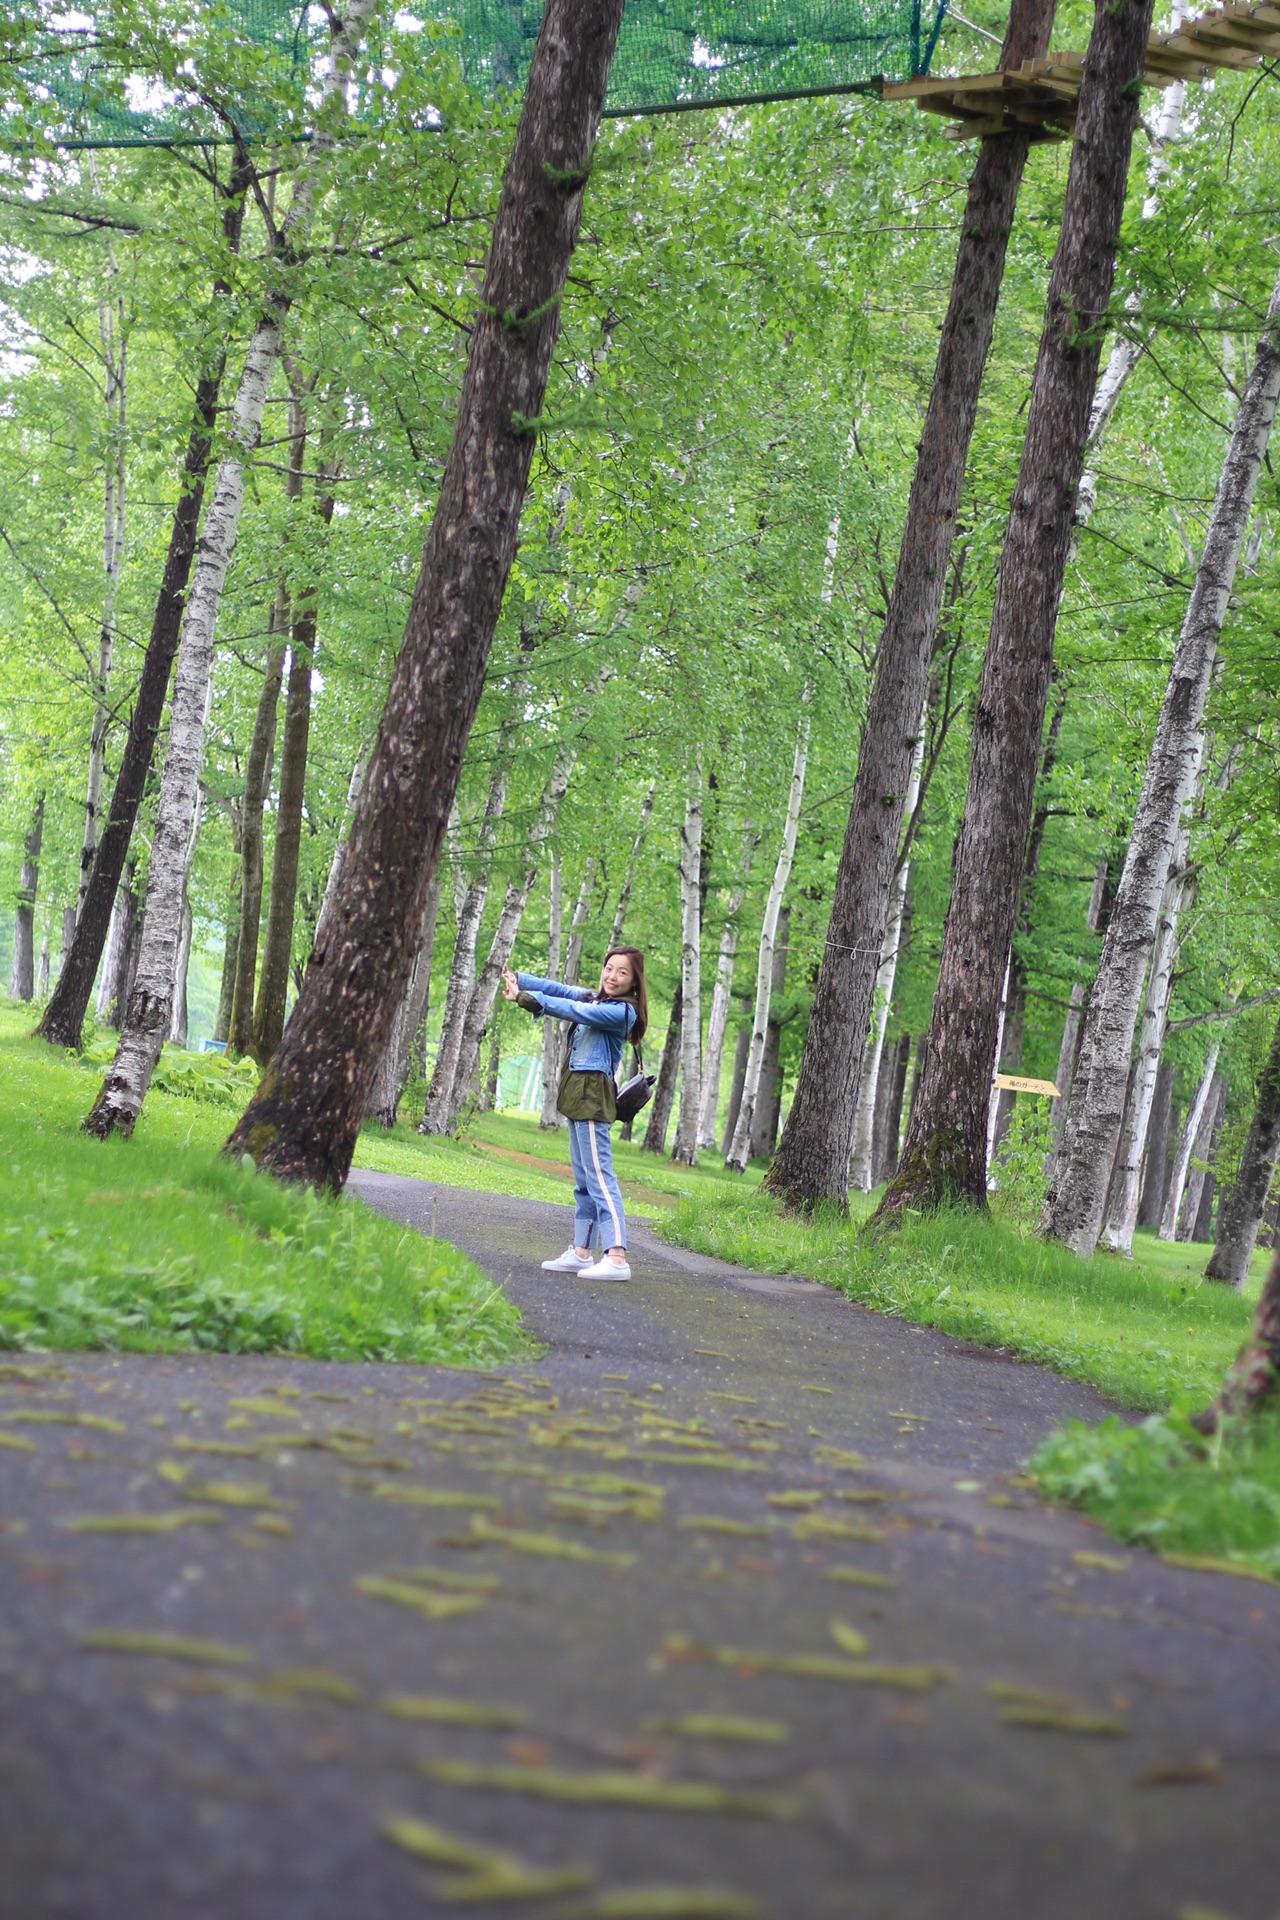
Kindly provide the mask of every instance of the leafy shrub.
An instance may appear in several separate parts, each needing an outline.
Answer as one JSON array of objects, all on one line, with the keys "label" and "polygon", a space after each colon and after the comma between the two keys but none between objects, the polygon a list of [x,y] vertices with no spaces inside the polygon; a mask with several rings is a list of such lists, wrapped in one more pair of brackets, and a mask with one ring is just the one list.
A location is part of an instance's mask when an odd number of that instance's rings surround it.
[{"label": "leafy shrub", "polygon": [[[255,1062],[248,1058],[233,1060],[217,1052],[200,1053],[165,1045],[157,1064],[152,1083],[154,1087],[177,1096],[240,1111],[257,1085],[260,1074]],[[100,1075],[113,1061],[116,1049],[116,1037],[108,1035],[94,1039],[77,1057],[81,1065]]]},{"label": "leafy shrub", "polygon": [[1032,1097],[1017,1100],[994,1167],[996,1186],[991,1198],[992,1211],[1024,1236],[1035,1231],[1047,1189],[1046,1164],[1052,1144],[1052,1110],[1048,1101]]}]

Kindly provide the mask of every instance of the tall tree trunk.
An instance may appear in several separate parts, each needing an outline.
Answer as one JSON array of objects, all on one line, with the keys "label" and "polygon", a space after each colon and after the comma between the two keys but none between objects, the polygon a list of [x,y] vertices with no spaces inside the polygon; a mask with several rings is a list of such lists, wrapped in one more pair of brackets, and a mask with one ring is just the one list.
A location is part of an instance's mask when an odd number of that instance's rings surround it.
[{"label": "tall tree trunk", "polygon": [[279,1052],[228,1144],[232,1153],[247,1151],[284,1176],[335,1189],[345,1181],[371,1076],[411,960],[406,935],[434,872],[512,561],[534,444],[529,424],[541,415],[565,280],[580,226],[583,195],[621,15],[621,0],[548,0],[535,46],[512,158],[505,174],[454,434],[401,652],[395,668],[335,903],[333,937],[316,950]]},{"label": "tall tree trunk", "polygon": [[35,992],[35,956],[34,937],[35,909],[39,883],[39,865],[42,843],[46,796],[42,791],[37,799],[24,843],[24,854],[15,906],[14,948],[9,994],[9,998],[30,1002]]},{"label": "tall tree trunk", "polygon": [[579,984],[586,931],[590,915],[591,898],[599,863],[597,855],[590,854],[587,858],[578,895],[570,923],[563,977],[565,984]]},{"label": "tall tree trunk", "polygon": [[1055,255],[1018,479],[1011,504],[979,690],[969,782],[933,1009],[925,1076],[899,1171],[881,1203],[881,1216],[955,1200],[986,1210],[987,1134],[1002,976],[1009,956],[1032,813],[1052,663],[1054,631],[1071,543],[1072,520],[1111,290],[1153,0],[1104,0],[1096,9],[1081,91],[1059,243]]},{"label": "tall tree trunk", "polygon": [[767,897],[759,945],[755,1001],[746,1071],[733,1138],[725,1158],[726,1165],[740,1173],[745,1170],[749,1155],[769,1020],[775,944],[783,899],[792,868],[807,767],[811,722],[806,708],[802,710],[798,729],[783,837]]},{"label": "tall tree trunk", "polygon": [[[867,1192],[875,1185],[873,1163],[873,1132],[885,1037],[890,1016],[896,973],[908,907],[910,860],[902,856],[893,881],[881,960],[875,978],[871,1027],[862,1062],[848,1183],[853,1190]],[[919,738],[905,805],[906,816],[910,820],[918,797],[924,742],[923,728]]]},{"label": "tall tree trunk", "polygon": [[627,913],[652,811],[657,782],[650,781],[642,807],[638,828],[630,853],[609,942],[610,951],[622,943]]},{"label": "tall tree trunk", "polygon": [[446,1131],[456,1132],[459,1116],[478,1063],[482,1037],[488,1024],[504,970],[509,963],[527,901],[536,879],[538,858],[550,833],[576,763],[576,747],[561,751],[543,790],[538,810],[526,843],[526,865],[522,876],[508,886],[485,964],[473,988],[463,1024]]},{"label": "tall tree trunk", "polygon": [[682,981],[677,981],[646,1130],[640,1151],[658,1154],[664,1154],[680,1063],[682,1016]]},{"label": "tall tree trunk", "polygon": [[1171,1241],[1175,1239],[1192,1158],[1214,1087],[1221,1042],[1215,1042],[1209,1052],[1198,1084],[1184,1119],[1166,1201],[1157,1236],[1161,1240]]},{"label": "tall tree trunk", "polygon": [[681,970],[681,994],[682,1006],[679,1119],[672,1157],[678,1164],[698,1165],[697,1131],[701,1097],[701,927],[703,892],[702,844],[703,822],[703,770],[699,759],[693,769],[681,830],[680,876],[682,913]]},{"label": "tall tree trunk", "polygon": [[1280,1150],[1280,1020],[1259,1082],[1254,1114],[1235,1183],[1220,1203],[1216,1244],[1205,1271],[1205,1278],[1226,1284],[1239,1292],[1244,1286]]},{"label": "tall tree trunk", "polygon": [[[174,512],[163,575],[116,782],[78,913],[69,909],[71,939],[66,941],[58,981],[36,1031],[54,1046],[79,1049],[85,1015],[108,933],[137,813],[144,794],[163,715],[173,661],[178,647],[187,585],[196,543],[225,358],[225,348],[197,381],[193,422],[184,460],[179,497]],[[236,162],[223,209],[223,239],[230,253],[238,252],[248,178],[246,165]],[[231,285],[215,281],[215,303],[230,313]],[[220,332],[230,325],[228,318],[210,330]]]},{"label": "tall tree trunk", "polygon": [[[1078,1051],[1086,991],[1081,982],[1072,982],[1054,1082],[1061,1093],[1051,1101],[1051,1147],[1049,1163],[1051,1169],[1060,1147],[1066,1115],[1067,1097]],[[1110,861],[1104,856],[1097,861],[1085,921],[1086,930],[1092,934],[1099,932],[1110,912]],[[1077,964],[1082,966],[1083,960],[1078,957]]]},{"label": "tall tree trunk", "polygon": [[315,939],[317,944],[327,935],[327,922],[336,893],[346,849],[347,839],[355,808],[367,769],[370,749],[364,745],[357,754],[349,781],[344,808],[317,919]]},{"label": "tall tree trunk", "polygon": [[[540,1130],[553,1130],[561,1124],[556,1105],[561,1059],[559,1022],[545,1017],[542,1022],[541,1104],[539,1123]],[[558,857],[551,862],[549,891],[548,979],[558,980],[561,960],[563,899],[562,866]]]},{"label": "tall tree trunk", "polygon": [[1155,930],[1139,1042],[1110,1189],[1107,1221],[1103,1237],[1109,1250],[1130,1255],[1139,1212],[1143,1163],[1172,995],[1181,914],[1195,888],[1195,875],[1185,867],[1190,837],[1184,825],[1180,833]]},{"label": "tall tree trunk", "polygon": [[1226,1090],[1224,1076],[1215,1070],[1191,1152],[1183,1200],[1174,1234],[1175,1240],[1186,1243],[1197,1237],[1195,1231],[1225,1099]]},{"label": "tall tree trunk", "polygon": [[238,1056],[253,1051],[253,1008],[256,983],[264,869],[264,811],[271,780],[280,690],[282,683],[288,613],[288,600],[280,593],[271,605],[263,686],[260,693],[247,757],[241,817],[241,869],[239,893],[240,911],[236,942],[236,966],[228,1034],[228,1052]]},{"label": "tall tree trunk", "polygon": [[1146,966],[1182,816],[1194,788],[1203,755],[1205,703],[1256,488],[1280,396],[1280,282],[1278,278],[1224,462],[1195,583],[1186,612],[1148,762],[1127,855],[1090,1004],[1071,1094],[1066,1136],[1044,1213],[1044,1228],[1083,1256],[1093,1252],[1098,1237]]},{"label": "tall tree trunk", "polygon": [[[152,845],[145,927],[134,987],[116,1055],[83,1128],[95,1137],[132,1133],[169,1026],[175,957],[180,936],[186,853],[202,764],[217,612],[236,540],[245,491],[245,468],[257,446],[270,383],[282,349],[284,321],[293,296],[278,282],[252,334],[227,427],[227,442],[201,538],[179,646],[166,756]],[[353,53],[375,0],[349,0],[344,19],[333,21],[331,57],[308,154],[300,169],[289,211],[276,237],[273,252],[281,260],[295,259],[313,212],[321,173],[336,144],[335,127],[345,116]]]},{"label": "tall tree trunk", "polygon": [[36,972],[35,996],[38,1001],[42,1001],[48,994],[50,974],[50,946],[48,934],[42,940]]},{"label": "tall tree trunk", "polygon": [[[796,1090],[777,1158],[766,1179],[770,1190],[795,1207],[830,1198],[844,1205],[861,1067],[885,938],[908,788],[952,548],[964,474],[1003,274],[1006,250],[1029,145],[1029,133],[1013,132],[983,139],[972,177],[929,404],[924,421],[892,595],[879,646],[847,827],[836,878],[832,915]],[[1054,0],[1014,0],[999,63],[1008,70],[1048,52]]]},{"label": "tall tree trunk", "polygon": [[[1209,1243],[1213,1240],[1212,1227],[1213,1203],[1216,1183],[1215,1170],[1221,1132],[1225,1117],[1227,1094],[1227,1080],[1220,1072],[1210,1103],[1211,1120],[1207,1126],[1203,1122],[1201,1141],[1197,1143],[1196,1159],[1204,1162],[1203,1166],[1195,1166],[1189,1185],[1185,1232],[1179,1236],[1192,1242]],[[1195,1184],[1198,1178],[1198,1192]]]},{"label": "tall tree trunk", "polygon": [[435,1066],[419,1131],[425,1134],[448,1132],[454,1085],[461,1050],[465,1020],[475,982],[476,950],[488,892],[489,872],[499,822],[504,810],[511,768],[500,741],[500,762],[490,784],[476,844],[476,862],[459,917]]},{"label": "tall tree trunk", "polygon": [[717,1116],[725,1037],[729,1015],[733,976],[740,933],[739,919],[755,852],[760,840],[760,833],[752,826],[745,829],[739,873],[730,891],[720,942],[708,1025],[697,1139],[698,1150],[715,1150],[717,1142]]},{"label": "tall tree trunk", "polygon": [[169,1036],[170,1042],[186,1049],[188,1042],[189,1018],[187,982],[193,940],[194,920],[189,894],[189,878],[203,821],[204,795],[202,791],[198,796],[186,858],[182,897],[178,948],[176,954]]},{"label": "tall tree trunk", "polygon": [[225,1045],[229,1036],[237,966],[240,931],[240,891],[243,877],[240,856],[238,815],[232,812],[233,854],[232,880],[224,921],[224,949],[219,997],[212,1040]]},{"label": "tall tree trunk", "polygon": [[427,1010],[441,882],[438,873],[429,890],[415,961],[407,991],[392,1028],[369,1098],[367,1117],[390,1130],[396,1125],[408,1048]]},{"label": "tall tree trunk", "polygon": [[99,1005],[99,1016],[117,1030],[122,1026],[128,997],[129,982],[136,969],[137,938],[140,915],[140,900],[137,882],[137,857],[132,855],[127,862],[121,884],[116,913],[113,917],[112,940],[103,971],[102,990]]},{"label": "tall tree trunk", "polygon": [[[277,1047],[283,1031],[290,974],[307,765],[317,624],[316,595],[312,588],[294,618],[290,638],[290,664],[281,755],[270,896],[260,978],[254,1014],[253,1049],[259,1064],[265,1065]],[[334,494],[327,490],[317,499],[315,518],[326,530],[331,523],[335,502]]]},{"label": "tall tree trunk", "polygon": [[735,1054],[725,1126],[721,1147],[722,1156],[726,1161],[732,1144],[740,1110],[750,1048],[751,1032],[750,1023],[739,1028],[735,1048]]},{"label": "tall tree trunk", "polygon": [[780,915],[772,962],[770,1011],[748,1148],[749,1158],[766,1158],[772,1155],[777,1143],[782,1091],[780,1054],[783,1023],[775,1017],[772,1009],[784,988],[789,954],[790,909],[784,907]]},{"label": "tall tree trunk", "polygon": [[1158,1069],[1148,1130],[1145,1170],[1137,1226],[1157,1227],[1163,1210],[1167,1186],[1171,1171],[1171,1135],[1176,1068],[1163,1060]]},{"label": "tall tree trunk", "polygon": [[890,1058],[890,1072],[885,1077],[887,1081],[887,1096],[882,1107],[883,1121],[878,1133],[873,1171],[874,1184],[879,1185],[892,1178],[897,1169],[906,1083],[911,1050],[911,1035],[903,1032]]},{"label": "tall tree trunk", "polygon": [[[102,796],[105,783],[106,740],[110,721],[110,686],[116,634],[117,605],[125,539],[127,463],[126,456],[128,327],[114,247],[107,245],[108,298],[99,302],[99,333],[108,439],[105,467],[103,526],[103,610],[99,633],[99,654],[93,689],[94,713],[91,729],[85,816],[76,914],[82,909],[100,833]],[[90,164],[96,190],[96,166],[91,154]]]}]

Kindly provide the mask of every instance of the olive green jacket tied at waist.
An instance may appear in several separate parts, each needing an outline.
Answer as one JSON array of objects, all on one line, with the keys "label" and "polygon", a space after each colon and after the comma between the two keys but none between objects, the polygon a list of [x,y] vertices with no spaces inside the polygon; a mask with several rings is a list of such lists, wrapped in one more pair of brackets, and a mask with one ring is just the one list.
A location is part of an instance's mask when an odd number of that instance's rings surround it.
[{"label": "olive green jacket tied at waist", "polygon": [[517,974],[518,989],[517,1003],[531,1012],[572,1022],[569,1056],[562,1074],[557,1096],[557,1110],[567,1119],[612,1122],[616,1117],[616,1072],[638,1015],[630,999],[599,999],[592,989],[551,981],[522,972]]}]

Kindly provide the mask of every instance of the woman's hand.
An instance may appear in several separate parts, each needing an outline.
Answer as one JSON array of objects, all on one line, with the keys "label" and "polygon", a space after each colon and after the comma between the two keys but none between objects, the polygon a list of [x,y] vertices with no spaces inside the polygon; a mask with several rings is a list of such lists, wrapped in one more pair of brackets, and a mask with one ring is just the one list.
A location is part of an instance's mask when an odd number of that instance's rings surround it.
[{"label": "woman's hand", "polygon": [[508,1001],[513,1001],[517,998],[519,987],[517,974],[508,966],[503,973],[503,996]]}]

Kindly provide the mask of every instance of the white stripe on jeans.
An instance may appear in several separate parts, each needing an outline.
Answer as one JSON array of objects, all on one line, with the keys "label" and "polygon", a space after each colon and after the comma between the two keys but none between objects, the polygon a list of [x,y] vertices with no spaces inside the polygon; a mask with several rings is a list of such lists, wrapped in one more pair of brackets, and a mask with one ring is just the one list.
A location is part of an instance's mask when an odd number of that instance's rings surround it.
[{"label": "white stripe on jeans", "polygon": [[593,1162],[601,1191],[604,1195],[612,1219],[615,1237],[611,1245],[623,1246],[626,1238],[603,1175],[599,1154],[594,1122],[588,1122]]}]

